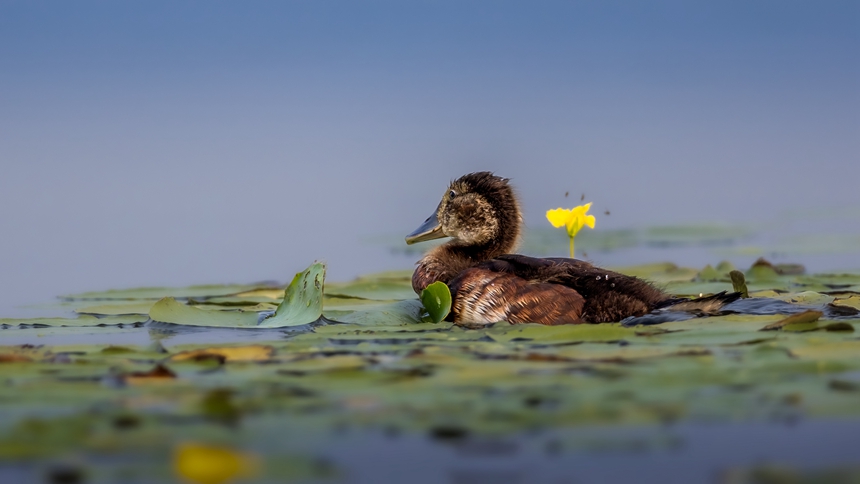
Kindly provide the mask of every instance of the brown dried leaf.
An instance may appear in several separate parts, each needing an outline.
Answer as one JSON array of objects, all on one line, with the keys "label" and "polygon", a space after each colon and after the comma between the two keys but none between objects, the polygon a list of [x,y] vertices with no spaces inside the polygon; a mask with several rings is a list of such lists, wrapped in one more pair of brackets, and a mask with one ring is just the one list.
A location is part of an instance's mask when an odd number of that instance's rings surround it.
[{"label": "brown dried leaf", "polygon": [[163,382],[167,380],[171,380],[176,378],[176,374],[171,370],[162,364],[158,364],[151,370],[144,372],[133,372],[125,375],[124,378],[126,383],[131,384],[139,384],[159,382]]},{"label": "brown dried leaf", "polygon": [[28,362],[30,362],[33,360],[31,358],[21,355],[10,353],[0,354],[0,363]]}]

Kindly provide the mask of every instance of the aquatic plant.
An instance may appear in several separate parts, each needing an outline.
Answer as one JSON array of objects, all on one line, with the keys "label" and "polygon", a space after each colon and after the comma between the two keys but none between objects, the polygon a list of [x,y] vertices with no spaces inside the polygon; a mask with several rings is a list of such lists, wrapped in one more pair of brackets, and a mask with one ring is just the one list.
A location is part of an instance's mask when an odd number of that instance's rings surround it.
[{"label": "aquatic plant", "polygon": [[577,206],[570,209],[558,208],[547,211],[546,216],[550,223],[556,228],[565,227],[570,241],[570,257],[574,258],[574,239],[583,226],[587,226],[593,230],[595,223],[595,217],[592,215],[586,215],[592,203]]}]

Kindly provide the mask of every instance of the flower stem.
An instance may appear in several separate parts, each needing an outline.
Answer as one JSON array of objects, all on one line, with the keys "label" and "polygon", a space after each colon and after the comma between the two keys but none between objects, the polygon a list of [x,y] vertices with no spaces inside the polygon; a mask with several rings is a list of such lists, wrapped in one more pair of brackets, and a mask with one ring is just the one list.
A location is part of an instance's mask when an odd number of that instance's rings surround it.
[{"label": "flower stem", "polygon": [[570,237],[570,258],[574,258],[574,237]]}]

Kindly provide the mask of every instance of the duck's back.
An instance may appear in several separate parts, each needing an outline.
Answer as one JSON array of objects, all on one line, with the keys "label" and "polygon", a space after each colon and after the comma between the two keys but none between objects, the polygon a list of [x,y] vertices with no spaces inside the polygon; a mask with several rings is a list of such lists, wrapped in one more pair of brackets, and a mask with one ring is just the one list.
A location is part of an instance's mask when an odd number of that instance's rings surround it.
[{"label": "duck's back", "polygon": [[561,258],[537,258],[519,255],[504,255],[481,263],[462,272],[449,282],[453,297],[452,315],[454,322],[491,322],[503,320],[513,323],[567,324],[611,322],[645,314],[665,303],[670,297],[648,283],[637,278],[602,269],[580,260]]}]

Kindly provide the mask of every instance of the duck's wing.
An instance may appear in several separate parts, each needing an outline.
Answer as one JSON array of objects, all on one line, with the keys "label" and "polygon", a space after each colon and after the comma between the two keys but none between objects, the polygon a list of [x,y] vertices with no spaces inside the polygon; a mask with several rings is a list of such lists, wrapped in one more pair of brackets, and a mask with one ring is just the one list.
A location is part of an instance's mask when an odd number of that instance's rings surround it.
[{"label": "duck's wing", "polygon": [[464,271],[455,277],[449,284],[453,297],[451,317],[456,324],[475,323],[482,324],[506,321],[512,324],[533,323],[552,325],[584,323],[581,317],[585,301],[582,296],[573,289],[559,284],[535,282],[499,268],[485,267],[474,267]]},{"label": "duck's wing", "polygon": [[640,316],[655,310],[682,311],[702,315],[719,313],[723,307],[739,298],[741,294],[723,292],[709,296],[692,299],[673,297],[641,279],[600,268],[586,262],[567,258],[537,258],[519,255],[504,255],[486,263],[488,268],[520,276],[536,282],[561,284],[577,291],[585,300],[582,316],[583,320],[593,323],[619,321],[631,316]]},{"label": "duck's wing", "polygon": [[638,316],[649,312],[671,298],[665,293],[643,280],[601,268],[580,260],[563,258],[538,258],[520,255],[511,254],[501,256],[481,264],[476,267],[514,275],[534,283],[561,285],[574,290],[585,300],[581,318],[587,322],[595,323],[619,321],[630,316]]}]

